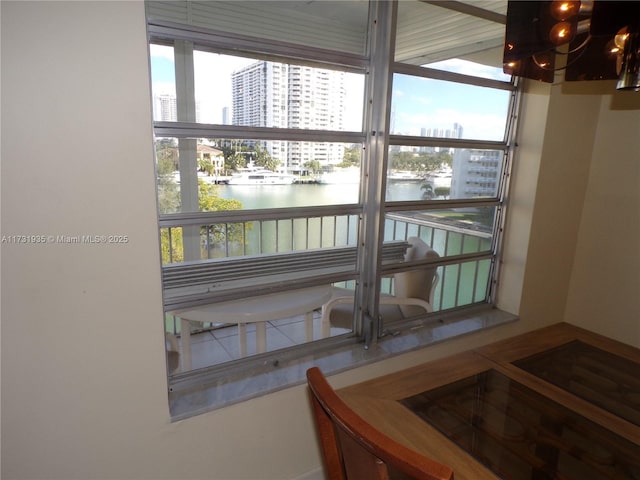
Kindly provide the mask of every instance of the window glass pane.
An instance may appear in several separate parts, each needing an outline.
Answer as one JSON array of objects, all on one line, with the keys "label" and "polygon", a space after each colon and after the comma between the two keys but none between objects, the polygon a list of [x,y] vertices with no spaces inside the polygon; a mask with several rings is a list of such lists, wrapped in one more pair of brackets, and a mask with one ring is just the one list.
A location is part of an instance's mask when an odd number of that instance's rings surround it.
[{"label": "window glass pane", "polygon": [[499,150],[460,149],[437,147],[393,146],[389,150],[389,159],[387,177],[386,201],[440,200],[485,197],[493,197],[497,195],[503,164],[504,152]]},{"label": "window glass pane", "polygon": [[151,71],[152,83],[153,111],[153,117],[154,121],[177,121],[177,115],[175,69],[174,51],[173,47],[150,44]]},{"label": "window glass pane", "polygon": [[[218,54],[195,50],[193,55],[194,75],[195,118],[197,123],[299,129],[312,129],[342,131],[362,131],[363,116],[364,75],[336,70],[265,61],[251,58]],[[172,47],[152,44],[150,52],[155,121],[177,121],[177,109],[174,52]]]},{"label": "window glass pane", "polygon": [[456,149],[453,154],[453,173],[451,185],[451,198],[497,197],[505,156],[504,151],[494,150],[465,149]]},{"label": "window glass pane", "polygon": [[[487,302],[494,255],[495,223],[506,156],[505,149],[472,148],[474,141],[504,142],[509,120],[508,114],[512,95],[510,89],[491,88],[485,79],[508,83],[512,79],[502,72],[502,49],[504,38],[504,17],[508,2],[483,0],[471,4],[399,1],[394,61],[477,78],[464,83],[399,73],[394,73],[390,119],[391,144],[388,153],[386,202],[425,201],[432,207],[435,201],[491,198],[495,205],[433,210],[398,211],[398,205],[389,205],[385,222],[385,240],[420,239],[432,256],[431,263],[403,272],[388,268],[394,274],[382,281],[382,295],[418,298],[428,303],[427,310],[441,311]],[[380,305],[384,323],[425,315],[425,309],[416,305],[400,307],[387,300],[388,305]],[[462,149],[456,140],[466,140],[467,147]],[[454,258],[461,255],[467,256],[464,261]]]},{"label": "window glass pane", "polygon": [[425,266],[398,273],[390,277],[384,278],[381,284],[381,296],[380,313],[384,323],[396,322],[424,316],[428,313],[441,311],[485,302],[487,298],[491,263],[491,259],[481,259],[442,266]]},{"label": "window glass pane", "polygon": [[385,215],[385,241],[400,240],[406,240],[416,236],[421,239],[441,257],[473,253],[490,252],[496,207],[488,206],[451,209],[393,212]]},{"label": "window glass pane", "polygon": [[442,266],[439,270],[440,279],[434,293],[434,311],[444,310],[486,301],[487,297],[491,268],[491,259],[484,259],[458,264]]},{"label": "window glass pane", "polygon": [[[490,276],[492,236],[496,207],[486,206],[467,208],[387,213],[385,221],[385,242],[404,240],[417,247],[404,258],[408,261],[429,260],[434,264],[421,266],[383,278],[381,285],[382,301],[380,311],[384,322],[393,322],[425,315],[426,311],[420,302],[428,302],[432,311],[441,311],[486,301]],[[488,257],[447,265],[436,265],[439,260],[463,254],[476,254]],[[402,298],[418,298],[406,305]],[[392,297],[401,297],[397,302]]]},{"label": "window glass pane", "polygon": [[364,75],[299,65],[271,62],[256,59],[194,51],[196,117],[200,123],[228,124],[244,126],[347,131],[362,131]]},{"label": "window glass pane", "polygon": [[[251,218],[241,221],[223,221],[205,224],[195,227],[161,227],[162,259],[163,264],[180,263],[184,261],[294,252],[324,248],[345,247],[355,247],[356,241],[358,216],[354,214],[330,214],[306,218],[287,218],[286,215],[274,219]],[[196,237],[197,254],[185,258],[185,231]]]},{"label": "window glass pane", "polygon": [[454,138],[501,141],[504,139],[510,96],[509,91],[423,78],[400,74],[394,74],[392,98],[391,129],[392,134],[447,138]]},{"label": "window glass pane", "polygon": [[350,204],[358,203],[359,195],[361,144],[318,142],[263,141],[251,140],[156,138],[156,148],[158,195],[160,214],[199,211],[220,211]]},{"label": "window glass pane", "polygon": [[170,375],[229,362],[257,354],[271,352],[322,339],[350,333],[352,328],[348,323],[343,326],[333,326],[327,322],[322,322],[321,308],[331,297],[331,285],[319,285],[314,287],[292,288],[287,291],[263,295],[253,295],[243,299],[215,302],[206,305],[166,310],[165,324]]},{"label": "window glass pane", "polygon": [[[321,309],[336,293],[327,279],[338,275],[344,278],[354,278],[357,274],[355,265],[356,257],[358,214],[340,214],[298,218],[283,212],[272,217],[248,218],[243,221],[223,221],[180,227],[164,227],[160,228],[163,266],[163,295],[171,374],[228,362],[259,353],[268,352],[351,332],[351,322],[333,325],[322,321]],[[346,318],[352,318],[353,304],[341,304],[336,313],[346,309]],[[352,289],[352,280],[338,284]],[[178,364],[171,364],[172,356],[177,358]]]}]

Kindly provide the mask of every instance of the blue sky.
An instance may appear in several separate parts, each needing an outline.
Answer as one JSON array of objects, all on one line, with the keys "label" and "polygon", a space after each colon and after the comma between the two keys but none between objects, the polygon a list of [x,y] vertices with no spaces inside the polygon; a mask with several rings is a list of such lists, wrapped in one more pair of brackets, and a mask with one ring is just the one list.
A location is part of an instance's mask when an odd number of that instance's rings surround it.
[{"label": "blue sky", "polygon": [[509,99],[509,91],[499,90],[395,74],[392,101],[393,133],[419,135],[421,128],[437,128],[452,129],[455,122],[464,126],[464,138],[502,140]]},{"label": "blue sky", "polygon": [[174,60],[165,56],[158,55],[152,57],[152,62],[153,78],[154,82],[163,83],[172,83],[175,81],[174,70]]}]

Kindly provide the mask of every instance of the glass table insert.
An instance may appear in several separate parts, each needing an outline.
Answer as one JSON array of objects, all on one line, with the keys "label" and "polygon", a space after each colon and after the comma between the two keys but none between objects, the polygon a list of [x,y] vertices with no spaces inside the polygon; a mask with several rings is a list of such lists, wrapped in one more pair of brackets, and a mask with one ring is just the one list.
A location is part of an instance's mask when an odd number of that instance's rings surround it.
[{"label": "glass table insert", "polygon": [[523,385],[494,370],[488,370],[477,375],[403,399],[401,403],[438,430],[502,478],[509,480],[533,480],[552,479],[575,480],[608,479],[640,479],[640,447]]},{"label": "glass table insert", "polygon": [[513,362],[513,364],[531,374],[572,393],[577,396],[632,423],[640,426],[640,365],[634,362],[579,341],[574,341],[556,348]]}]

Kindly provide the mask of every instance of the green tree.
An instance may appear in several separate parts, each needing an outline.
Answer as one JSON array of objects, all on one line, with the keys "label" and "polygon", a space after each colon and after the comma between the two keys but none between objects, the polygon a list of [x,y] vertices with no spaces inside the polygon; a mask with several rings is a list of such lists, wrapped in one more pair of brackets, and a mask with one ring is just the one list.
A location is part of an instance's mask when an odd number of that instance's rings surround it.
[{"label": "green tree", "polygon": [[199,159],[198,162],[198,167],[199,171],[205,172],[210,176],[214,174],[215,172],[215,167],[213,161],[210,160],[212,159]]},{"label": "green tree", "polygon": [[223,152],[225,165],[225,169],[228,173],[231,170],[238,170],[242,168],[245,168],[248,162],[248,157],[250,149],[243,140],[215,139],[213,143],[219,149]]},{"label": "green tree", "polygon": [[206,183],[200,179],[198,181],[198,194],[199,208],[201,212],[216,211],[238,210],[242,209],[242,203],[237,200],[220,198],[218,194],[219,186],[214,184]]},{"label": "green tree", "polygon": [[[244,244],[245,239],[245,231],[251,228],[251,224],[241,224],[215,224],[201,228],[201,258],[209,258],[209,253],[206,249],[213,250],[228,243]],[[237,200],[220,198],[218,194],[218,186],[198,180],[198,198],[200,211],[219,211],[238,210],[242,209],[242,203]],[[183,232],[181,227],[161,228],[161,246],[162,264],[184,261]],[[177,197],[179,193],[176,187]]]},{"label": "green tree", "polygon": [[254,150],[255,159],[254,161],[255,165],[259,166],[272,171],[276,171],[280,164],[280,162],[272,157],[266,149],[262,149],[259,145],[255,145]]},{"label": "green tree", "polygon": [[164,139],[156,142],[156,165],[158,201],[160,213],[174,213],[178,211],[180,205],[179,190],[174,178],[174,173],[178,168],[178,151],[177,146],[172,140]]},{"label": "green tree", "polygon": [[450,194],[450,187],[442,186],[438,187],[435,187],[434,192],[437,197],[443,197],[447,198]]},{"label": "green tree", "polygon": [[161,228],[161,256],[163,265],[171,263],[181,262],[184,260],[183,239],[182,227],[173,227],[171,228]]},{"label": "green tree", "polygon": [[158,180],[157,191],[159,212],[162,214],[175,213],[179,211],[180,205],[180,196],[179,187],[173,178],[159,177]]},{"label": "green tree", "polygon": [[235,154],[235,150],[234,150],[232,141],[227,139],[215,139],[213,143],[219,149],[223,152],[224,161],[226,173],[232,169],[230,165],[230,158]]},{"label": "green tree", "polygon": [[453,159],[452,154],[447,151],[441,151],[436,154],[437,161],[438,160],[439,161],[441,166],[444,165],[449,166],[447,167],[452,167]]},{"label": "green tree", "polygon": [[421,189],[423,192],[422,194],[424,199],[433,199],[435,195],[433,182],[427,181],[421,185]]},{"label": "green tree", "polygon": [[225,167],[229,170],[239,170],[246,167],[247,163],[246,157],[240,152],[235,153],[227,159],[225,159]]},{"label": "green tree", "polygon": [[321,170],[321,165],[319,161],[317,160],[311,160],[307,162],[305,162],[304,167],[309,171],[312,173],[315,173]]},{"label": "green tree", "polygon": [[361,156],[362,148],[358,145],[354,145],[350,147],[345,147],[344,152],[343,160],[340,164],[336,165],[341,168],[347,168],[351,166],[359,166],[361,161]]},{"label": "green tree", "polygon": [[[201,228],[202,248],[201,257],[206,258],[213,256],[217,256],[214,252],[226,252],[225,246],[231,244],[244,245],[245,239],[245,231],[251,229],[251,224],[235,223],[218,223]],[[240,201],[232,199],[223,199],[218,196],[219,186],[210,184],[199,181],[199,205],[200,211],[218,211],[241,210],[243,205]]]},{"label": "green tree", "polygon": [[162,139],[156,142],[155,151],[156,149],[156,159],[159,175],[164,175],[172,173],[179,168],[179,158],[177,144],[174,139]]},{"label": "green tree", "polygon": [[413,171],[418,170],[420,164],[418,155],[412,152],[403,151],[399,152],[395,151],[390,154],[389,159],[389,168],[393,170]]},{"label": "green tree", "polygon": [[389,168],[393,170],[420,172],[426,173],[436,171],[442,168],[443,164],[450,160],[451,155],[443,152],[433,153],[425,152],[421,153],[402,151],[395,151],[390,153],[389,160]]}]

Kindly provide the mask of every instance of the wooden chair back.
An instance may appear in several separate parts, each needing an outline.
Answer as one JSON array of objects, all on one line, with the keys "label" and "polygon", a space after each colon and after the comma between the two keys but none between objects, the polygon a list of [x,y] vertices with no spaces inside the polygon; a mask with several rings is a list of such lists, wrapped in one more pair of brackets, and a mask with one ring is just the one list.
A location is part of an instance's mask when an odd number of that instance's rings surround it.
[{"label": "wooden chair back", "polygon": [[390,472],[398,472],[405,478],[417,480],[450,480],[454,478],[452,469],[420,454],[397,442],[378,430],[353,411],[348,405],[344,403],[329,384],[319,368],[313,367],[307,371],[307,378],[312,400],[313,411],[315,418],[328,480],[390,480]]}]

